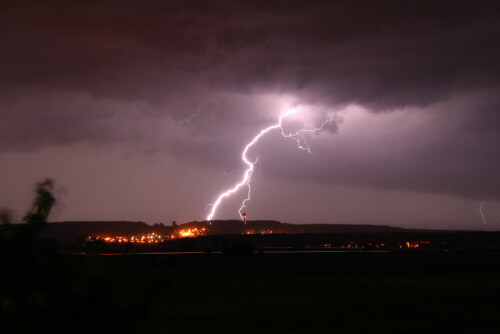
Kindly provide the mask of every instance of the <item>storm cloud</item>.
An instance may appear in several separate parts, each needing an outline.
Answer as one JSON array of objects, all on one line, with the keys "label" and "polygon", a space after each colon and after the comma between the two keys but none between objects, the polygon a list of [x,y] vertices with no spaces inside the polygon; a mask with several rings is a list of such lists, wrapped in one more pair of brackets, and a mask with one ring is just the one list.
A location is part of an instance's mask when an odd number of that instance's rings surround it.
[{"label": "storm cloud", "polygon": [[[500,33],[499,6],[495,1],[440,3],[428,1],[279,1],[271,2],[247,1],[143,1],[139,2],[13,1],[3,5],[0,15],[0,155],[11,162],[9,178],[28,179],[22,172],[14,172],[14,157],[30,154],[32,162],[46,160],[48,150],[65,150],[88,155],[77,150],[111,150],[116,167],[123,156],[144,162],[154,158],[176,166],[174,170],[193,170],[193,174],[180,176],[179,185],[201,185],[204,193],[196,204],[202,207],[231,180],[213,179],[213,175],[241,168],[240,149],[264,126],[274,123],[284,108],[299,107],[310,127],[331,116],[337,117],[329,129],[307,138],[315,154],[307,155],[277,133],[268,135],[251,157],[259,159],[260,180],[300,184],[306,187],[352,187],[374,191],[401,191],[410,194],[451,197],[472,202],[485,199],[500,200],[500,78]],[[188,218],[194,207],[177,204],[179,215]],[[324,212],[310,221],[330,220]],[[0,200],[9,201],[12,197],[5,192]],[[78,189],[70,185],[70,194]],[[69,153],[60,154],[71,160]]]}]

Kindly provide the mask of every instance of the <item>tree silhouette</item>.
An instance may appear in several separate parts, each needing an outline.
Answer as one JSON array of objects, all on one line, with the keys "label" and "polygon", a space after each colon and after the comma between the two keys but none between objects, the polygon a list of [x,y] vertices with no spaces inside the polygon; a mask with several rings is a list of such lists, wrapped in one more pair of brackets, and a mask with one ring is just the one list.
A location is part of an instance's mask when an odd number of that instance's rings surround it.
[{"label": "tree silhouette", "polygon": [[13,216],[12,211],[6,208],[0,208],[0,224],[5,225],[11,224],[13,221]]},{"label": "tree silhouette", "polygon": [[37,230],[41,229],[45,225],[52,208],[55,204],[56,200],[53,194],[54,188],[54,180],[50,178],[46,178],[46,179],[42,181],[35,184],[35,198],[31,208],[26,214],[23,218],[24,222],[32,227]]}]

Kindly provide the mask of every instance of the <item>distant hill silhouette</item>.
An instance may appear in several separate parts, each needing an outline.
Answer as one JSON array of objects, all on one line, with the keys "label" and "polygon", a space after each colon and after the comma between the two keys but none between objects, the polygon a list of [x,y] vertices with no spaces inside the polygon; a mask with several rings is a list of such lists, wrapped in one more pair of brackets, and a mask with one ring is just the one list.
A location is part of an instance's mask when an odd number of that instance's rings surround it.
[{"label": "distant hill silhouette", "polygon": [[239,220],[217,220],[210,223],[206,221],[200,222],[196,221],[180,224],[178,226],[150,225],[143,222],[119,221],[72,221],[49,223],[40,235],[44,238],[52,238],[64,242],[71,242],[79,240],[89,236],[117,235],[126,236],[135,235],[154,231],[158,233],[175,233],[176,230],[206,227],[208,235],[221,235],[249,233],[259,234],[278,233],[296,234],[313,233],[388,233],[410,231],[403,228],[379,225],[354,225],[332,224],[292,224],[269,220],[248,221],[246,224]]},{"label": "distant hill silhouette", "polygon": [[89,236],[104,235],[131,235],[150,232],[154,227],[143,222],[117,221],[68,221],[66,222],[61,222],[49,223],[41,233],[41,237],[46,238],[52,238],[64,242],[72,242]]},{"label": "distant hill silhouette", "polygon": [[369,233],[398,232],[407,231],[406,229],[395,227],[380,225],[359,225],[337,224],[296,224],[282,223],[278,221],[268,220],[264,220],[248,221],[246,224],[239,220],[217,220],[210,223],[206,222],[190,222],[178,226],[181,228],[202,227],[206,227],[210,229],[210,234],[239,234],[248,232],[257,233],[320,233]]},{"label": "distant hill silhouette", "polygon": [[282,223],[275,221],[251,221],[247,223],[248,229],[255,229],[256,231],[270,229],[275,233],[370,233],[393,232],[397,232],[406,231],[403,228],[380,225],[359,225],[337,224],[294,224]]}]

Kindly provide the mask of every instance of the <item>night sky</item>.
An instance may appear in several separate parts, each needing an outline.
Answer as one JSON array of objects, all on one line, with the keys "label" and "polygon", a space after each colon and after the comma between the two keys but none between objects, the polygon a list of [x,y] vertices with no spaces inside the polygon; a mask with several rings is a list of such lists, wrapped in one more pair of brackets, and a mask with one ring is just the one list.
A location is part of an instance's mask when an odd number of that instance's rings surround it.
[{"label": "night sky", "polygon": [[[32,185],[47,176],[55,179],[60,204],[51,220],[141,220],[149,223],[202,220],[209,214],[206,205],[241,178],[241,150],[263,128],[275,123],[282,112],[294,107],[298,113],[284,125],[288,130],[316,126],[329,117],[334,120],[320,132],[306,138],[313,154],[298,150],[295,141],[281,137],[278,131],[267,134],[248,154],[252,160],[258,159],[252,181],[252,198],[247,207],[248,219],[273,219],[291,223],[383,224],[413,228],[474,229],[500,230],[500,6],[494,1],[384,1],[223,1],[12,1],[0,4],[0,206],[11,208],[21,217],[32,199]],[[222,204],[215,219],[236,219],[244,190]]]}]

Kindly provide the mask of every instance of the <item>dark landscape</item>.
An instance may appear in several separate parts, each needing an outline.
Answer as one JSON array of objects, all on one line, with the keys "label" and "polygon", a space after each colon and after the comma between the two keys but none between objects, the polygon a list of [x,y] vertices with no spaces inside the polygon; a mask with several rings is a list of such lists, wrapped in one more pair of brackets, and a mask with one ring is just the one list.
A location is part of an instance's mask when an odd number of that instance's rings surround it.
[{"label": "dark landscape", "polygon": [[[366,225],[318,224],[295,225],[271,221],[250,221],[246,222],[227,220],[229,221],[192,222],[170,226],[159,224],[152,226],[142,222],[69,222],[49,223],[41,233],[41,237],[51,239],[58,242],[60,247],[72,252],[83,252],[92,251],[97,247],[102,252],[123,252],[130,253],[171,251],[228,252],[239,247],[251,252],[258,251],[336,251],[407,250],[500,250],[500,232],[474,231],[454,231],[412,230],[388,226]],[[153,243],[132,242],[131,236],[154,234],[162,239]],[[196,229],[200,234],[183,236],[184,231],[193,231]],[[125,239],[118,242],[118,238]]]},{"label": "dark landscape", "polygon": [[[136,222],[66,222],[45,224],[38,237],[28,225],[2,225],[0,231],[1,300],[2,312],[1,331],[5,333],[39,332],[44,333],[86,333],[90,331],[196,333],[206,330],[222,333],[251,333],[257,331],[267,333],[372,332],[397,333],[496,333],[500,325],[496,306],[500,296],[500,232],[450,231],[411,231],[383,226],[293,226],[272,222],[248,222],[243,228],[286,228],[308,233],[238,234],[214,234],[170,240],[152,244],[137,244],[86,240],[86,234],[122,235],[129,233],[150,233],[155,227]],[[210,225],[206,222],[181,224],[164,228],[170,232],[190,226],[242,226],[240,222],[214,222]],[[82,236],[70,242],[59,241],[69,238],[67,230]],[[420,247],[404,247],[407,240],[410,245],[420,241]]]}]

